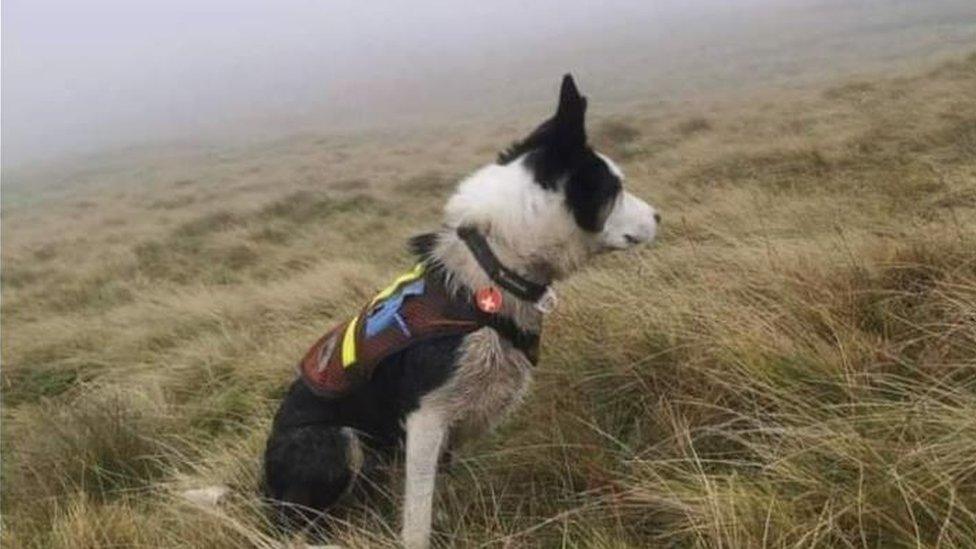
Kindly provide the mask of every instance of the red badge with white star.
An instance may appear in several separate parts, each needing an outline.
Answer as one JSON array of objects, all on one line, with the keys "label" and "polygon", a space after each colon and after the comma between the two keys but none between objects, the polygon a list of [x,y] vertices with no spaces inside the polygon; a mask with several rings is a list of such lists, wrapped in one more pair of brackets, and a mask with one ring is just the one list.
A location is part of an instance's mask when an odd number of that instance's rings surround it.
[{"label": "red badge with white star", "polygon": [[485,313],[493,314],[498,312],[501,308],[502,304],[502,296],[499,290],[493,286],[488,286],[480,289],[476,292],[475,299],[478,308]]}]

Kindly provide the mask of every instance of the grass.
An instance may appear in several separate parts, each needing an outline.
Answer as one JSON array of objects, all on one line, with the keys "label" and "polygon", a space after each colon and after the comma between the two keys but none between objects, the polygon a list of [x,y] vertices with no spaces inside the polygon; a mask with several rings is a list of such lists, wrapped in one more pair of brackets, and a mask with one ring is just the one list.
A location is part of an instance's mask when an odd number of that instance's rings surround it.
[{"label": "grass", "polygon": [[[655,111],[593,123],[595,138],[618,153],[630,188],[660,208],[665,219],[659,244],[635,255],[608,256],[560,287],[561,305],[548,322],[533,395],[499,433],[468,448],[438,486],[435,527],[437,546],[700,547],[971,547],[976,534],[976,244],[976,54],[918,75],[863,80],[744,101]],[[403,248],[407,235],[434,225],[453,178],[492,158],[473,130],[443,155],[444,135],[425,136],[410,153],[377,159],[382,137],[345,142],[313,139],[149,170],[144,187],[98,186],[3,211],[2,536],[7,547],[273,547],[287,541],[269,527],[256,493],[261,451],[272,413],[292,374],[291,365],[316,337],[409,263]],[[394,547],[400,479],[377,508],[349,510],[333,537],[348,547]],[[227,506],[205,512],[172,496],[180,489],[222,483],[235,488]]]}]

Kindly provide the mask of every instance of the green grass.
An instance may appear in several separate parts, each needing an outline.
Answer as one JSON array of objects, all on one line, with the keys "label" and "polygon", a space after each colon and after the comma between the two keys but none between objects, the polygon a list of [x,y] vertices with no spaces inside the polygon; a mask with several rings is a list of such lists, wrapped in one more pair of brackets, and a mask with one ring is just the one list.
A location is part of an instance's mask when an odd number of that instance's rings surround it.
[{"label": "green grass", "polygon": [[[971,547],[976,535],[976,130],[976,55],[915,76],[865,80],[694,109],[644,110],[592,123],[594,140],[621,161],[629,188],[660,208],[665,218],[658,244],[637,254],[608,256],[559,287],[560,307],[548,320],[533,393],[498,433],[463,450],[453,470],[438,481],[434,543],[440,547]],[[256,492],[263,442],[295,361],[319,335],[407,265],[406,237],[438,225],[441,205],[457,180],[513,136],[484,138],[482,128],[423,137],[410,152],[377,157],[382,137],[349,141],[299,140],[194,166],[158,167],[142,188],[90,187],[45,204],[4,205],[3,295],[2,537],[8,547],[275,547],[287,541],[270,527]],[[374,508],[347,510],[332,537],[345,547],[395,547],[401,479],[397,478]],[[199,511],[173,496],[179,489],[227,483],[235,493],[220,509]]]}]

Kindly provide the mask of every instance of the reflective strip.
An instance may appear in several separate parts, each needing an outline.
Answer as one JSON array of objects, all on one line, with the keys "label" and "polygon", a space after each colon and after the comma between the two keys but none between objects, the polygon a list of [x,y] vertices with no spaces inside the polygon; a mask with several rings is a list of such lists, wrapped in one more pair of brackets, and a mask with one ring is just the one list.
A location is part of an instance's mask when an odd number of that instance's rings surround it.
[{"label": "reflective strip", "polygon": [[[342,343],[342,364],[343,368],[347,368],[355,362],[357,357],[356,346],[356,334],[361,315],[356,315],[350,322],[344,333]],[[394,293],[404,284],[418,279],[424,274],[425,268],[424,263],[418,263],[413,269],[397,278],[394,282],[379,293],[370,303],[370,307],[380,301],[389,297]]]},{"label": "reflective strip", "polygon": [[360,315],[356,315],[350,322],[344,333],[342,345],[342,364],[343,368],[347,368],[355,362],[356,358],[356,344],[355,337]]},{"label": "reflective strip", "polygon": [[371,306],[382,300],[387,298],[391,295],[403,284],[418,279],[424,274],[425,268],[424,263],[419,263],[410,271],[400,276],[390,285],[383,290],[371,301],[370,306]]}]

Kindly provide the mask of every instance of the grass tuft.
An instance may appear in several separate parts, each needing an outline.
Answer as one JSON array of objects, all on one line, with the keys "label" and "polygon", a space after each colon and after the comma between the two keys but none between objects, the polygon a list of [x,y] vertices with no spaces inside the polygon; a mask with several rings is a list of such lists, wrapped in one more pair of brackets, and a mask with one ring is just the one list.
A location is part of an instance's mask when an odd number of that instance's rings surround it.
[{"label": "grass tuft", "polygon": [[[559,283],[560,308],[548,319],[533,393],[500,432],[461,451],[450,474],[439,477],[434,528],[436,547],[971,547],[976,532],[976,222],[976,55],[919,76],[855,81],[821,92],[708,110],[708,117],[642,112],[595,127],[593,144],[621,163],[630,189],[662,210],[665,221],[654,249],[602,257],[570,282]],[[428,144],[421,135],[409,154],[377,157],[381,139],[290,141],[249,156],[219,155],[192,180],[183,164],[161,171],[139,192],[78,194],[4,210],[2,350],[2,542],[5,547],[279,547],[299,543],[272,529],[257,491],[261,452],[275,406],[293,375],[292,366],[312,341],[410,263],[403,249],[407,236],[436,226],[444,196],[471,159],[442,154],[444,143],[465,143],[480,151],[477,136],[437,134]],[[402,479],[396,475],[370,508],[349,508],[327,537],[343,547],[395,547]],[[227,505],[206,511],[174,496],[181,489],[217,484],[234,488]],[[278,156],[289,171],[275,172]]]}]

